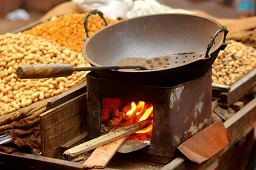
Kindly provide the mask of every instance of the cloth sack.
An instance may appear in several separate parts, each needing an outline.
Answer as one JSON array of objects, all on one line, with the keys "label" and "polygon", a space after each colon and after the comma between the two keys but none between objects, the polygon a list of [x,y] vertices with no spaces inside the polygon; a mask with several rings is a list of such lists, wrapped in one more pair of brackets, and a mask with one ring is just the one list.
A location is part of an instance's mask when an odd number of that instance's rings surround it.
[{"label": "cloth sack", "polygon": [[192,14],[192,12],[182,9],[175,9],[165,5],[161,4],[156,0],[138,0],[134,1],[134,4],[131,10],[128,11],[126,15],[126,18],[131,18],[141,16],[149,15],[154,14],[171,13],[187,13]]},{"label": "cloth sack", "polygon": [[107,17],[115,19],[119,18],[123,18],[125,17],[127,12],[133,7],[133,0],[72,0],[84,11],[89,11],[95,9],[97,9],[101,11]]}]

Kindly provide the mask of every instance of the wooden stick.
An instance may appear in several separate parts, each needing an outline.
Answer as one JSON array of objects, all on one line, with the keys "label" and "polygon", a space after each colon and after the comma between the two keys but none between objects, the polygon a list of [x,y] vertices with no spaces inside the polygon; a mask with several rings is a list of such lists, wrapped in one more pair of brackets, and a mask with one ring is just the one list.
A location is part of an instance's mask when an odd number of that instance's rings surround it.
[{"label": "wooden stick", "polygon": [[150,121],[151,120],[147,120],[134,124],[121,128],[117,130],[101,136],[97,138],[91,140],[76,146],[65,151],[64,154],[71,157],[74,157],[81,154],[96,148],[103,145],[114,141],[130,135],[146,126]]},{"label": "wooden stick", "polygon": [[83,163],[82,167],[85,168],[105,168],[108,163],[120,147],[125,141],[127,137],[125,137],[115,141],[108,144],[103,145],[95,149],[88,159]]}]

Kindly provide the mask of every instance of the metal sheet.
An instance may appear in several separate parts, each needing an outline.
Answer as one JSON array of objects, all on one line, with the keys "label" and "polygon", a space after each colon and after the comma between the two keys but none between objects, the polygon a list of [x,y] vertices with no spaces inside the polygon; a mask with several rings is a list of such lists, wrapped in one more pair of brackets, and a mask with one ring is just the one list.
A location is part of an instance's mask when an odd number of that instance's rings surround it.
[{"label": "metal sheet", "polygon": [[186,157],[192,161],[197,163],[201,163],[207,160],[213,156],[224,148],[229,144],[229,139],[227,131],[222,121],[217,121],[192,137],[180,145],[178,148]]},{"label": "metal sheet", "polygon": [[144,148],[149,145],[147,143],[142,141],[126,140],[125,142],[118,150],[119,153],[128,153],[139,150],[140,149]]},{"label": "metal sheet", "polygon": [[88,92],[88,140],[92,139],[100,135],[101,129],[101,97],[141,101],[146,101],[153,104],[154,108],[153,125],[153,129],[151,143],[150,147],[143,148],[148,154],[166,157],[172,157],[175,151],[180,144],[188,139],[212,123],[211,116],[211,102],[212,98],[211,81],[211,69],[205,75],[197,79],[176,86],[166,87],[153,86],[134,84],[129,84],[106,79],[98,78],[92,75],[93,71],[87,75],[88,84],[87,88]]}]

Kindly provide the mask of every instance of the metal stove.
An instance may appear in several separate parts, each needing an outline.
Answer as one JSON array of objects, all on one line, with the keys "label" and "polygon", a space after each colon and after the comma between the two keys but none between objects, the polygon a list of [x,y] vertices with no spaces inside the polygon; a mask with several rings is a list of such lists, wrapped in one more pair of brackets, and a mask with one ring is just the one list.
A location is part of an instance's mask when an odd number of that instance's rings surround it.
[{"label": "metal stove", "polygon": [[166,163],[172,160],[177,147],[182,143],[210,124],[212,123],[211,118],[211,103],[212,99],[211,78],[211,68],[204,75],[196,79],[173,86],[154,86],[139,84],[127,83],[101,78],[93,71],[87,75],[87,85],[88,101],[87,105],[88,113],[87,125],[88,135],[88,141],[101,135],[102,121],[101,122],[102,112],[102,98],[109,98],[146,101],[153,104],[154,108],[153,121],[153,128],[152,132],[151,145],[140,150],[139,153],[151,158],[149,159],[159,163]]}]

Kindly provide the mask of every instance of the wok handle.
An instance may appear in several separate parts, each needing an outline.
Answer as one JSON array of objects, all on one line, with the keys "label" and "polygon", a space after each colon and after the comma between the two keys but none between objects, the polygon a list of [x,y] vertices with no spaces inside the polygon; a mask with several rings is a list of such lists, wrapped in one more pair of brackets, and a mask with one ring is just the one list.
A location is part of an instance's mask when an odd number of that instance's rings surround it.
[{"label": "wok handle", "polygon": [[211,57],[209,56],[209,52],[211,48],[215,43],[215,39],[218,35],[219,33],[224,32],[223,44],[224,42],[225,44],[226,36],[228,32],[227,28],[225,26],[221,26],[221,28],[217,30],[215,34],[213,36],[211,41],[208,45],[205,56],[207,58]]},{"label": "wok handle", "polygon": [[87,37],[89,37],[88,32],[89,32],[88,27],[88,20],[90,16],[90,15],[94,14],[98,14],[101,18],[101,20],[102,18],[105,24],[106,27],[108,25],[106,21],[102,12],[98,10],[94,9],[96,10],[93,10],[89,11],[85,17],[84,22],[84,26],[85,32]]},{"label": "wok handle", "polygon": [[43,78],[61,77],[68,76],[72,74],[74,70],[72,66],[68,64],[35,64],[31,65],[28,65],[20,66],[16,69],[16,73],[18,77],[22,79]]},{"label": "wok handle", "polygon": [[72,67],[71,65],[67,64],[32,64],[34,65],[29,65],[19,66],[16,70],[16,74],[19,78],[24,79],[42,78],[46,78],[61,77],[69,76],[75,71],[83,71],[102,70],[109,70],[128,69],[132,69],[147,70],[147,68],[143,66],[115,66],[95,67]]}]

